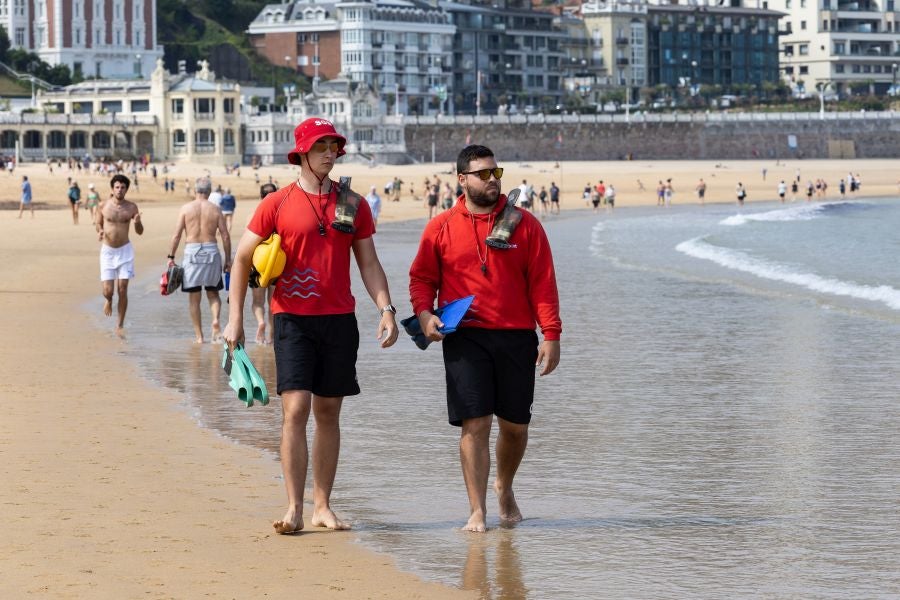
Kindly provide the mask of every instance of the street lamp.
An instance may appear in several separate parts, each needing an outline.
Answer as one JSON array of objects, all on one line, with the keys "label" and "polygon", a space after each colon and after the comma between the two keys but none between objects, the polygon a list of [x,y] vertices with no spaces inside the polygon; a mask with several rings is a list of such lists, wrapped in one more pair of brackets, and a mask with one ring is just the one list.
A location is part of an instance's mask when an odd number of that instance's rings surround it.
[{"label": "street lamp", "polygon": [[142,61],[141,63],[142,55],[139,53],[135,54],[136,60],[137,74],[139,79],[142,79]]},{"label": "street lamp", "polygon": [[481,116],[481,91],[482,71],[477,69],[476,74],[476,116]]},{"label": "street lamp", "polygon": [[699,83],[698,84],[697,69],[698,64],[696,60],[692,60],[691,63],[692,70],[691,91],[692,96],[696,95],[695,91],[698,87]]},{"label": "street lamp", "polygon": [[892,81],[891,96],[898,96],[897,83],[897,75],[899,66],[896,62],[891,65],[892,69]]},{"label": "street lamp", "polygon": [[829,82],[823,82],[816,83],[816,87],[819,92],[820,108],[819,115],[821,120],[825,120],[825,109],[824,98],[826,90],[829,86]]}]

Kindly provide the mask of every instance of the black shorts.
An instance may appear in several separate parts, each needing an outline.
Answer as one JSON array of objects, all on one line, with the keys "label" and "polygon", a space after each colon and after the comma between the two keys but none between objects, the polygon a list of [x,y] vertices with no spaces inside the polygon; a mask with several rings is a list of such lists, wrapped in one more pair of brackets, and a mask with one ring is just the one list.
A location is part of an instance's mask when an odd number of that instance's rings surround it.
[{"label": "black shorts", "polygon": [[181,291],[187,293],[200,292],[201,290],[210,291],[220,291],[224,289],[223,279],[220,277],[219,281],[217,285],[211,286],[196,286],[188,288],[182,286]]},{"label": "black shorts", "polygon": [[274,348],[276,367],[277,394],[292,390],[309,391],[318,396],[327,397],[341,397],[360,394],[355,366],[359,344],[359,333],[355,314],[301,316],[285,313],[274,314]]},{"label": "black shorts", "polygon": [[475,328],[462,328],[443,339],[443,354],[446,372],[448,416],[450,424],[461,427],[463,420],[494,414],[503,419],[518,424],[530,423],[534,395],[535,365],[538,353],[538,339],[534,330],[498,330]]}]

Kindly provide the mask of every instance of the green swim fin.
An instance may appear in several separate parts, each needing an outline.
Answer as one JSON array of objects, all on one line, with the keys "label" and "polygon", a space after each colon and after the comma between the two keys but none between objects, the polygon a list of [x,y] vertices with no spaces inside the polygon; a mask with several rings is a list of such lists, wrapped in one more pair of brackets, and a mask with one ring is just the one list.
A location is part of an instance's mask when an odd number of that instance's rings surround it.
[{"label": "green swim fin", "polygon": [[236,355],[240,346],[236,347],[234,352],[230,352],[227,345],[225,345],[222,363],[223,370],[230,376],[229,386],[237,393],[238,399],[246,403],[249,408],[253,405],[254,395],[254,390],[252,381],[246,367],[242,361],[237,359]]},{"label": "green swim fin", "polygon": [[263,378],[250,360],[242,345],[237,345],[233,353],[235,362],[240,362],[242,366],[248,375],[252,386],[252,399],[257,401],[264,406],[269,403],[269,396],[267,388]]}]

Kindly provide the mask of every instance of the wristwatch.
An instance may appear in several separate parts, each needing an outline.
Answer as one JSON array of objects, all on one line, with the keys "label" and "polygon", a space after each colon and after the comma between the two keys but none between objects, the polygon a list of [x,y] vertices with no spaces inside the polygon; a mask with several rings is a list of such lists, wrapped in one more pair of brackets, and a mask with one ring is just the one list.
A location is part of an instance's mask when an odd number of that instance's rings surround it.
[{"label": "wristwatch", "polygon": [[390,312],[394,314],[396,314],[397,310],[396,307],[391,304],[388,304],[380,310],[380,311],[382,315],[386,312]]}]

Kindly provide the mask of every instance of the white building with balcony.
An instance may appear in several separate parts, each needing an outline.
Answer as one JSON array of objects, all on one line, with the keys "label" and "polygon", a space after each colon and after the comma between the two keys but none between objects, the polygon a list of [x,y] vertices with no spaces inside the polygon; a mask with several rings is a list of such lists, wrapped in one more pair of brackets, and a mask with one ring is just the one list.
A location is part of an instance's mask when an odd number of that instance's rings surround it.
[{"label": "white building with balcony", "polygon": [[348,139],[344,160],[394,164],[408,163],[404,133],[403,116],[385,113],[383,101],[371,86],[362,82],[355,82],[343,77],[321,83],[314,91],[291,102],[288,112],[258,113],[246,103],[243,117],[244,133],[244,157],[246,163],[269,164],[286,163],[288,153],[294,149],[293,131],[297,124],[309,117],[325,117],[333,122],[337,131]]},{"label": "white building with balcony", "polygon": [[783,76],[797,93],[813,93],[824,84],[830,92],[884,94],[896,81],[898,65],[900,61],[900,9],[894,0],[768,0],[769,7],[789,14],[781,19],[782,34],[780,40]]},{"label": "white building with balcony", "polygon": [[123,80],[92,80],[50,91],[41,91],[37,98],[40,113],[8,114],[0,116],[0,154],[12,154],[18,148],[21,157],[27,160],[41,160],[89,155],[95,157],[131,158],[147,155],[154,160],[186,160],[218,165],[240,161],[240,85],[215,80],[215,75],[203,60],[200,72],[170,74],[159,59],[149,81]]}]

